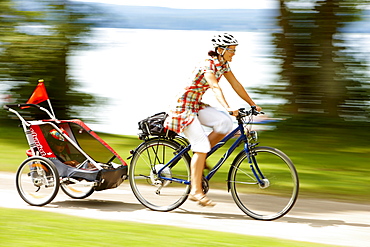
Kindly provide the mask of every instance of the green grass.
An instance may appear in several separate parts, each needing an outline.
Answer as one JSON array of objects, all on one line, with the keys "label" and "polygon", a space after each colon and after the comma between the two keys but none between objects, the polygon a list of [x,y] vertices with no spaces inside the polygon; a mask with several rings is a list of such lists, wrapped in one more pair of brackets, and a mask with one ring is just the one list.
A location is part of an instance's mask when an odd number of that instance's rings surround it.
[{"label": "green grass", "polygon": [[[292,160],[298,170],[300,181],[300,197],[309,197],[368,203],[370,199],[368,178],[370,155],[370,133],[365,129],[342,129],[328,128],[314,129],[306,127],[300,129],[290,130],[281,128],[274,131],[259,131],[259,137],[260,145],[276,147],[286,153]],[[25,151],[28,147],[25,137],[21,128],[8,128],[0,125],[0,170],[15,172],[20,163],[26,158]],[[116,150],[129,165],[130,150],[134,148],[142,142],[135,136],[124,136],[104,134],[98,134]],[[235,152],[213,178],[210,182],[210,188],[226,189],[226,182],[229,165],[237,153]],[[208,159],[208,165],[214,165],[221,156],[227,147],[227,145]]]},{"label": "green grass", "polygon": [[329,246],[320,244],[294,241],[265,237],[259,237],[211,231],[190,229],[170,226],[155,225],[114,221],[97,220],[40,211],[0,208],[0,246],[8,247],[13,246],[21,246],[23,247],[34,246],[40,247],[45,246],[77,246],[81,247],[86,246],[152,246],[159,245],[184,246],[281,246],[287,247],[292,246],[296,247]]},{"label": "green grass", "polygon": [[370,170],[369,164],[370,158],[370,137],[369,132],[365,130],[345,129],[332,129],[328,128],[314,129],[307,128],[307,130],[303,129],[300,133],[292,132],[288,130],[280,130],[272,132],[264,132],[261,136],[261,140],[266,141],[270,145],[278,148],[284,151],[293,161],[298,171],[300,179],[301,187],[300,195],[304,196],[369,203],[370,199],[370,195],[365,188],[369,188],[367,175]]}]

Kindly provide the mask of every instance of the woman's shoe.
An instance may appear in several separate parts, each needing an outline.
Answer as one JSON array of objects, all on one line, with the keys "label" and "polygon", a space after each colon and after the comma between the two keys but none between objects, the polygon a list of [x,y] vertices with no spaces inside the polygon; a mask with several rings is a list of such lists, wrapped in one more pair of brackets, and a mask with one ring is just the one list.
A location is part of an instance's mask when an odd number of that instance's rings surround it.
[{"label": "woman's shoe", "polygon": [[197,195],[189,194],[188,198],[192,201],[194,201],[198,202],[198,204],[204,207],[212,207],[216,205],[217,204],[211,201],[206,195],[198,194]]}]

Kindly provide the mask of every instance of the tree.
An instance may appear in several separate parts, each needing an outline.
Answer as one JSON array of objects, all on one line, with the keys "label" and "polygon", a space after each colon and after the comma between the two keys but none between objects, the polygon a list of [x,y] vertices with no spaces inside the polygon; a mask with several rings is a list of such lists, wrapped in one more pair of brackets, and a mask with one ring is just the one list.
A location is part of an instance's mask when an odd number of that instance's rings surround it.
[{"label": "tree", "polygon": [[369,78],[366,74],[366,68],[361,61],[352,54],[344,44],[341,31],[346,23],[357,20],[360,12],[358,7],[366,1],[350,1],[336,0],[312,1],[310,6],[301,7],[302,1],[290,1],[280,0],[280,11],[279,24],[282,31],[275,34],[276,56],[282,61],[281,80],[271,87],[276,96],[284,98],[287,102],[281,109],[281,113],[299,121],[313,119],[317,122],[318,118],[323,118],[337,121],[349,118],[355,118],[365,122],[370,120],[369,112],[367,106],[370,99]]},{"label": "tree", "polygon": [[[89,33],[92,24],[86,21],[86,14],[82,13],[81,5],[66,0],[60,1],[47,0],[43,1],[21,1],[21,5],[12,5],[10,1],[6,3],[7,8],[1,9],[1,18],[9,23],[9,27],[2,28],[1,32],[6,34],[1,41],[0,59],[1,63],[1,78],[11,84],[10,93],[16,102],[26,102],[36,86],[38,79],[44,79],[47,90],[55,111],[59,119],[67,119],[72,116],[77,117],[76,106],[88,106],[95,102],[93,96],[80,92],[76,90],[78,83],[68,76],[68,55],[76,49],[81,48],[84,44],[81,39]],[[35,118],[41,118],[46,116],[36,113]],[[33,11],[28,10],[32,5]]]}]

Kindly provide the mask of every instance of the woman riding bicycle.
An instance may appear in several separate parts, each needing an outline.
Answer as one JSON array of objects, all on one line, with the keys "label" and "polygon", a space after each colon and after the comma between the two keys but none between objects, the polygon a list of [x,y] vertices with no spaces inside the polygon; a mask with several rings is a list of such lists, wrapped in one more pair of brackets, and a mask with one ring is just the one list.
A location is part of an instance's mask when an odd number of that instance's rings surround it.
[{"label": "woman riding bicycle", "polygon": [[[217,144],[232,128],[232,121],[229,115],[223,112],[219,111],[205,103],[201,102],[203,94],[210,88],[212,89],[216,98],[229,114],[235,116],[238,114],[238,110],[231,109],[225,98],[219,83],[220,79],[223,74],[227,80],[238,95],[251,106],[256,106],[258,111],[262,109],[255,104],[239,81],[236,79],[229,66],[235,53],[238,42],[231,34],[223,33],[224,34],[215,35],[212,41],[215,50],[208,52],[209,57],[198,67],[194,71],[194,77],[189,85],[178,99],[176,105],[169,111],[169,115],[165,122],[165,127],[178,133],[183,133],[190,143],[194,154],[191,161],[191,190],[189,196],[189,200],[196,201],[203,206],[214,206],[215,204],[204,193],[202,189],[202,179],[203,171],[207,154],[213,146]],[[213,128],[213,130],[208,136],[203,130],[202,125]]]}]

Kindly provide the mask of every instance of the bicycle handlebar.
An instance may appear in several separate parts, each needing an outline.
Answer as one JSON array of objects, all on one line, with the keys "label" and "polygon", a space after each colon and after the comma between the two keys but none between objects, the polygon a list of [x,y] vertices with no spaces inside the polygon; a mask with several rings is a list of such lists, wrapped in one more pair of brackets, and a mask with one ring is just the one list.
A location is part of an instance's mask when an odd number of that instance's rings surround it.
[{"label": "bicycle handlebar", "polygon": [[238,116],[235,118],[239,119],[243,117],[251,115],[256,116],[260,114],[264,114],[264,112],[258,112],[256,106],[251,106],[251,110],[248,111],[244,108],[242,108],[238,109]]},{"label": "bicycle handlebar", "polygon": [[264,114],[264,112],[260,111],[262,112],[258,112],[256,106],[251,106],[251,110],[250,110],[249,114],[251,114],[255,116],[260,114]]}]

